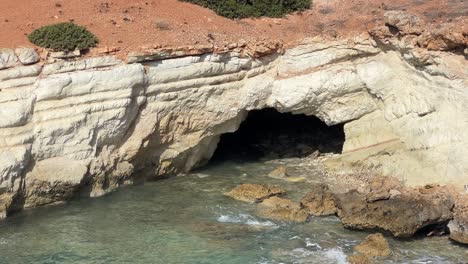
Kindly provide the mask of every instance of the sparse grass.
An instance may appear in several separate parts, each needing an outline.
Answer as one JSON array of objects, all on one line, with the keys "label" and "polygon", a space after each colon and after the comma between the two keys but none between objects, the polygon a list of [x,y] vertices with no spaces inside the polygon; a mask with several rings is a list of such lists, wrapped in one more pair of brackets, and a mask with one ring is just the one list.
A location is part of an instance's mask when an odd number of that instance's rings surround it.
[{"label": "sparse grass", "polygon": [[203,6],[211,9],[220,15],[226,17],[233,19],[236,18],[259,17],[263,16],[272,17],[281,17],[289,13],[297,11],[302,11],[311,8],[311,0],[178,0],[180,1],[189,2]]},{"label": "sparse grass", "polygon": [[55,51],[64,51],[83,50],[91,47],[95,47],[98,42],[97,37],[86,29],[85,27],[79,26],[73,23],[67,22],[65,23],[61,23],[45,26],[35,30],[28,36],[30,42],[40,47],[53,49]]}]

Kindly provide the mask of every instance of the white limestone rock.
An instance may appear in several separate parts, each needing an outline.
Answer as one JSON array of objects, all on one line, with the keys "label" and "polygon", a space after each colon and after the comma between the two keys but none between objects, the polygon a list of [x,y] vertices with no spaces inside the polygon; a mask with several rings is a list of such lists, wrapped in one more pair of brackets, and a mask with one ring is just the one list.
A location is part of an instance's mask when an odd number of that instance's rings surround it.
[{"label": "white limestone rock", "polygon": [[15,54],[13,50],[9,49],[0,49],[0,70],[13,67],[19,64],[19,61]]},{"label": "white limestone rock", "polygon": [[20,47],[20,48],[15,49],[15,52],[20,62],[24,65],[28,65],[36,63],[40,61],[40,58],[38,54],[35,49],[31,48]]}]

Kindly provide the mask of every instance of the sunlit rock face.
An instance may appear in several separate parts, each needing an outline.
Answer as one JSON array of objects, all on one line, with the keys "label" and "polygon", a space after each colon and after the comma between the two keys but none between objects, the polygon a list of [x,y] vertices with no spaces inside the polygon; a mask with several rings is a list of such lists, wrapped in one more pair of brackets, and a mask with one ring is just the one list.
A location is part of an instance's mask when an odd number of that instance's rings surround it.
[{"label": "sunlit rock face", "polygon": [[417,48],[403,41],[377,42],[367,34],[353,39],[339,40],[309,39],[297,47],[258,58],[233,53],[190,55],[151,61],[128,63],[110,56],[47,64],[22,65],[12,52],[0,51],[4,70],[0,70],[0,201],[3,216],[18,209],[63,201],[81,191],[93,196],[100,196],[122,185],[132,183],[137,178],[150,178],[187,171],[208,161],[214,153],[221,134],[236,131],[250,110],[272,108],[282,112],[299,113],[318,117],[328,125],[345,123],[346,140],[341,155],[327,161],[329,168],[344,171],[360,168],[368,168],[400,178],[408,185],[431,183],[452,183],[461,188],[468,183],[468,64],[463,56],[450,53]]}]

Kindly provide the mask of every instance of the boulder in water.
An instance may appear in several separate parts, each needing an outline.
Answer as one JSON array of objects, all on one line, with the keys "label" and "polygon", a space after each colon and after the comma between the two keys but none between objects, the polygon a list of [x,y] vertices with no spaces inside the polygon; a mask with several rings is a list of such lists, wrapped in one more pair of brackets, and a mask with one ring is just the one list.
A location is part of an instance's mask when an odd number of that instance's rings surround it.
[{"label": "boulder in water", "polygon": [[354,254],[348,257],[347,259],[350,264],[372,264],[372,261],[366,256],[362,254],[358,253],[359,254]]},{"label": "boulder in water", "polygon": [[388,242],[385,238],[381,233],[375,233],[377,234],[372,234],[366,237],[364,241],[360,244],[356,246],[355,245],[355,250],[368,257],[381,257],[390,256],[392,253]]},{"label": "boulder in water", "polygon": [[290,177],[288,174],[285,166],[279,166],[279,167],[268,174],[268,176],[272,178],[279,179],[291,182],[300,182],[305,181],[305,177]]},{"label": "boulder in water", "polygon": [[329,190],[328,186],[324,184],[317,184],[312,186],[311,191],[307,195],[303,197],[301,201],[301,205],[307,210],[309,214],[316,216],[320,216],[333,215],[337,212],[335,201],[333,193]]},{"label": "boulder in water", "polygon": [[366,194],[353,190],[343,194],[335,194],[335,199],[337,207],[337,213],[345,227],[356,229],[372,229],[379,228],[391,232],[394,236],[401,237],[408,237],[413,235],[419,230],[425,227],[446,223],[453,218],[452,210],[455,200],[452,191],[448,188],[435,185],[414,189],[402,188],[397,195],[386,195],[382,189],[378,197],[373,193]]},{"label": "boulder in water", "polygon": [[468,244],[468,195],[466,194],[460,196],[457,201],[454,210],[454,219],[448,223],[448,227],[450,231],[450,238],[453,240],[463,244]]},{"label": "boulder in water", "polygon": [[240,201],[249,202],[253,203],[256,202],[260,202],[272,196],[279,195],[285,193],[285,190],[277,186],[271,186],[256,184],[241,184],[225,194],[225,195]]},{"label": "boulder in water", "polygon": [[299,222],[305,222],[309,215],[306,210],[302,208],[300,204],[295,202],[287,199],[274,196],[264,200],[264,201],[258,205],[258,214],[260,217],[273,219],[277,220],[281,220]]},{"label": "boulder in water", "polygon": [[285,166],[280,166],[268,174],[269,177],[277,179],[284,179],[284,178],[288,177],[287,171]]}]

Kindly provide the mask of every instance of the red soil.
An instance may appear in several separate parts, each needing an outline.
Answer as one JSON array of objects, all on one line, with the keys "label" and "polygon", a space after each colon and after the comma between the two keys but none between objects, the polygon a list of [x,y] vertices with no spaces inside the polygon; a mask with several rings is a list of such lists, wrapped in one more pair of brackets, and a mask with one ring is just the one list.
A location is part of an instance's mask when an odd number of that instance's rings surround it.
[{"label": "red soil", "polygon": [[143,46],[157,45],[174,46],[214,43],[220,45],[229,42],[261,40],[279,40],[289,44],[307,37],[323,34],[333,36],[345,36],[365,31],[377,25],[382,25],[383,11],[388,10],[404,10],[418,15],[426,21],[434,23],[446,22],[458,17],[465,21],[468,14],[468,0],[394,0],[390,1],[374,0],[314,0],[312,10],[287,16],[281,19],[262,18],[258,19],[231,20],[218,16],[212,11],[195,5],[174,0],[9,0],[0,0],[0,47],[15,47],[23,45],[31,46],[26,37],[33,29],[48,24],[72,20],[76,23],[85,26],[98,36],[101,42],[100,46],[120,47],[124,50],[133,50]]}]

